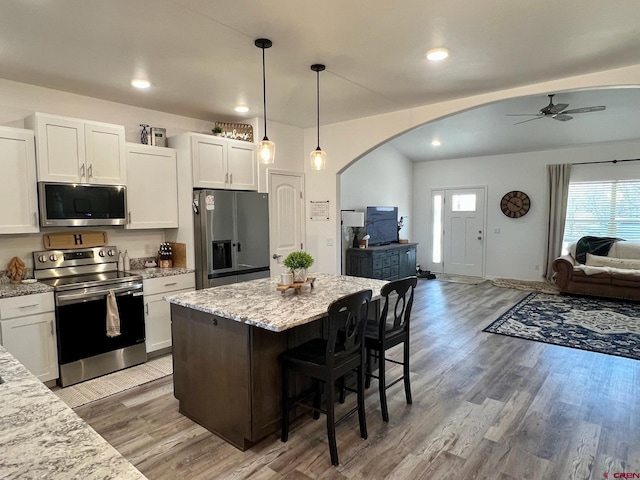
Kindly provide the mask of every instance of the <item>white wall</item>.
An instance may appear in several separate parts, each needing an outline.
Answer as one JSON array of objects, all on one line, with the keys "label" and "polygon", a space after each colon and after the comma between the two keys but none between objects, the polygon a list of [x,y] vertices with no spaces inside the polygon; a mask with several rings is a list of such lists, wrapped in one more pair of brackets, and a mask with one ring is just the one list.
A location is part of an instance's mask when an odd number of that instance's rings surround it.
[{"label": "white wall", "polygon": [[[400,237],[412,239],[413,197],[413,163],[400,154],[393,146],[386,144],[366,155],[346,169],[340,176],[340,210],[348,210],[365,211],[367,206],[381,205],[398,207],[398,215],[403,217],[404,226],[400,232]],[[349,244],[345,240],[344,231],[338,239],[339,245],[341,240],[343,256]]]},{"label": "white wall", "polygon": [[[429,266],[430,234],[431,189],[483,185],[487,186],[487,202],[485,243],[485,277],[490,278],[505,278],[527,280],[541,280],[544,268],[544,253],[545,249],[547,181],[546,164],[589,162],[618,159],[640,158],[640,139],[636,141],[610,143],[591,146],[509,155],[490,156],[418,163],[414,165],[414,237],[425,248],[418,248],[418,262]],[[640,178],[640,163],[628,163],[574,166],[571,177],[573,181]],[[528,214],[518,219],[512,219],[503,215],[499,207],[502,196],[511,190],[521,190],[528,194],[531,200],[531,208]]]},{"label": "white wall", "polygon": [[[619,85],[638,85],[640,77],[640,65],[628,67],[531,85],[404,110],[323,126],[320,130],[321,145],[328,155],[326,170],[319,172],[312,171],[305,160],[305,175],[307,200],[329,199],[332,215],[329,222],[307,221],[306,231],[308,251],[316,258],[316,270],[333,273],[339,272],[341,260],[339,242],[334,242],[332,246],[327,245],[327,239],[338,239],[340,234],[339,215],[341,203],[338,173],[367,153],[394,137],[425,123],[471,108],[496,101],[528,95],[584,88],[594,88]],[[317,146],[315,128],[309,128],[304,131],[304,151],[309,152]]]}]

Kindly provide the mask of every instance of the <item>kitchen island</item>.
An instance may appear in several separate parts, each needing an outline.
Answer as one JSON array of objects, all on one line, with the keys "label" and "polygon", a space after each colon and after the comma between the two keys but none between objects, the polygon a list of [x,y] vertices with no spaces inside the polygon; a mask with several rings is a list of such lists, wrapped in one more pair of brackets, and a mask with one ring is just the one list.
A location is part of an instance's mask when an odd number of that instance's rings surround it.
[{"label": "kitchen island", "polygon": [[[373,299],[380,299],[380,288],[388,282],[373,279],[325,274],[315,274],[314,288],[306,287],[298,294],[291,290],[284,293],[277,291],[277,278],[262,279],[180,294],[166,298],[171,304],[174,374],[174,393],[179,402],[180,412],[242,450],[249,448],[256,442],[279,429],[281,388],[279,354],[310,339],[323,336],[325,332],[324,320],[329,304],[340,297],[364,289],[372,289]],[[297,392],[304,390],[309,384],[294,380],[291,388]]]},{"label": "kitchen island", "polygon": [[133,480],[146,478],[42,383],[0,345],[0,424],[0,478],[23,479],[40,478],[65,480],[70,479],[96,480],[101,479]]}]

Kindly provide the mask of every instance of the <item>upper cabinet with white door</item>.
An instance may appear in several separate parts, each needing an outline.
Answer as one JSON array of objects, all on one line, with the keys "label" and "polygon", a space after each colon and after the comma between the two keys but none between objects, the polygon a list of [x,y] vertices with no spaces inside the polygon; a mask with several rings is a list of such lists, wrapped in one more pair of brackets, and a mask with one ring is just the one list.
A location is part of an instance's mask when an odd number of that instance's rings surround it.
[{"label": "upper cabinet with white door", "polygon": [[130,229],[172,228],[178,228],[178,187],[176,150],[169,148],[127,143],[126,147],[127,157],[127,192],[128,222],[125,228]]},{"label": "upper cabinet with white door", "polygon": [[47,114],[36,113],[25,120],[25,125],[36,132],[37,174],[39,181],[70,183],[126,184],[125,131],[123,126],[83,120]]},{"label": "upper cabinet with white door", "polygon": [[179,155],[188,155],[192,164],[193,180],[193,187],[198,188],[244,190],[258,190],[256,149],[253,143],[196,133],[187,133],[169,138],[169,145],[179,151]]},{"label": "upper cabinet with white door", "polygon": [[2,174],[2,187],[0,191],[0,204],[4,207],[0,209],[0,234],[34,233],[39,231],[38,220],[34,135],[33,131],[6,127],[0,127],[0,170]]}]

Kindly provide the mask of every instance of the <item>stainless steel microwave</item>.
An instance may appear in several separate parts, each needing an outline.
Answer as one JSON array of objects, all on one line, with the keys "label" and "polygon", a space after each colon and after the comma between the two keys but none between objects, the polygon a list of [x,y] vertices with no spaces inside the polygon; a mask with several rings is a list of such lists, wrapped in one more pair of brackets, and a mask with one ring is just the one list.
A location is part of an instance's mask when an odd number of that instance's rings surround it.
[{"label": "stainless steel microwave", "polygon": [[38,182],[38,189],[40,220],[40,225],[44,227],[53,226],[99,226],[122,225],[126,224],[126,187],[122,185],[81,184]]}]

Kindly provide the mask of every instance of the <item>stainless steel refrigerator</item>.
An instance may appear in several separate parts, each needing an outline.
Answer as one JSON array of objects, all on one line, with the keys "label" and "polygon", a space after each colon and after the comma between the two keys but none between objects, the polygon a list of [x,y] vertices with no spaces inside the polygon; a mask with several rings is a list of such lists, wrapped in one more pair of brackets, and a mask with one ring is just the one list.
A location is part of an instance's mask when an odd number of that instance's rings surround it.
[{"label": "stainless steel refrigerator", "polygon": [[269,241],[268,198],[266,193],[220,190],[194,190],[193,199],[196,272],[196,288],[199,289],[268,277],[270,276]]}]

